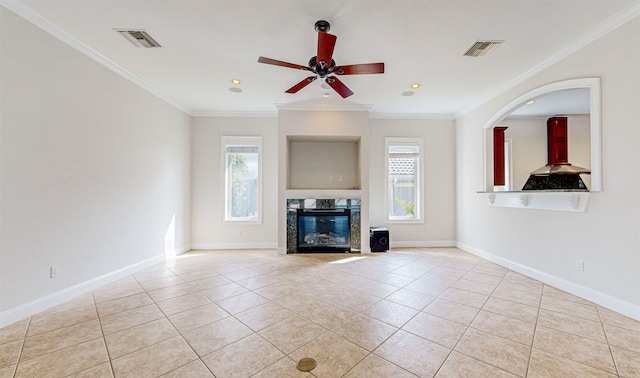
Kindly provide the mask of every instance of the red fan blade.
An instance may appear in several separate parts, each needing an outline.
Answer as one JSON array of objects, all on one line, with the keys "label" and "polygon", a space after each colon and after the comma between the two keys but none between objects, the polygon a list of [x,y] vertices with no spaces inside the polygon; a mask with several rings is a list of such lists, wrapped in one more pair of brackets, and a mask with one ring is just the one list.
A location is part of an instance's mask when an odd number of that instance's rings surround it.
[{"label": "red fan blade", "polygon": [[337,38],[336,36],[323,31],[318,31],[318,44],[316,62],[320,68],[328,67],[331,64],[333,52]]},{"label": "red fan blade", "polygon": [[286,91],[284,92],[287,93],[296,93],[303,88],[311,83],[317,79],[317,76],[309,76]]},{"label": "red fan blade", "polygon": [[333,73],[339,75],[367,74],[379,74],[384,73],[384,63],[369,63],[367,64],[360,64],[341,66],[336,67],[333,69]]},{"label": "red fan blade", "polygon": [[310,71],[310,67],[286,62],[268,58],[264,57],[259,57],[258,62],[261,63],[268,64],[285,67]]},{"label": "red fan blade", "polygon": [[330,86],[339,94],[344,98],[348,97],[354,94],[350,89],[337,78],[333,76],[331,76],[326,78],[326,83]]}]

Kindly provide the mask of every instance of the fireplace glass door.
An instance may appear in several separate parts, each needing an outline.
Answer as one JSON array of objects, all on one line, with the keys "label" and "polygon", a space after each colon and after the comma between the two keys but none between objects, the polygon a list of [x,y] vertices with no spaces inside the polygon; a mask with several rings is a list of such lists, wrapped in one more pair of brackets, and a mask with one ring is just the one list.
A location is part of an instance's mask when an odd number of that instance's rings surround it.
[{"label": "fireplace glass door", "polygon": [[320,210],[302,209],[298,209],[297,214],[297,224],[298,228],[297,249],[298,252],[349,252],[351,247],[350,236],[350,209]]}]

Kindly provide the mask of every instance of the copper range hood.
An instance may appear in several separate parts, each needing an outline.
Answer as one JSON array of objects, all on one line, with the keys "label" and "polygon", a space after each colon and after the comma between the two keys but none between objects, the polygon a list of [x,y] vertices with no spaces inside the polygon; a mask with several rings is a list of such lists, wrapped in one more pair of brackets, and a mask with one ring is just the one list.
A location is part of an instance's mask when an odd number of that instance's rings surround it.
[{"label": "copper range hood", "polygon": [[529,177],[522,190],[572,190],[589,191],[579,174],[590,174],[591,170],[573,165],[568,162],[568,146],[567,117],[553,117],[548,119],[547,124],[547,141],[548,161],[546,165],[532,172]]}]

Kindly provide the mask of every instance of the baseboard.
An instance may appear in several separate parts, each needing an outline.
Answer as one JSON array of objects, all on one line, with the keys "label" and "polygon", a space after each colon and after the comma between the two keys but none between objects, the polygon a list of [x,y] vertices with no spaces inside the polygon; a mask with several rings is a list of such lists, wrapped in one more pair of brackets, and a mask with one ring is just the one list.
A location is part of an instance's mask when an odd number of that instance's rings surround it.
[{"label": "baseboard", "polygon": [[526,266],[493,254],[464,243],[458,242],[455,245],[460,249],[529,277],[592,302],[626,316],[640,321],[640,306],[631,303],[601,292],[549,274]]},{"label": "baseboard", "polygon": [[445,247],[456,247],[456,241],[445,241],[447,240],[441,241],[395,241],[391,240],[390,243],[390,248],[422,248]]},{"label": "baseboard", "polygon": [[177,250],[177,254],[175,255],[180,255],[191,250],[192,249],[192,245],[190,244],[186,244],[182,246]]},{"label": "baseboard", "polygon": [[0,313],[0,328],[8,325],[68,301],[80,295],[91,291],[119,279],[135,273],[145,268],[161,263],[165,260],[164,254],[162,254],[116,270],[50,294],[13,308]]},{"label": "baseboard", "polygon": [[191,250],[220,250],[229,249],[233,250],[240,249],[277,249],[278,247],[277,242],[243,242],[235,243],[237,242],[227,243],[213,243],[206,242],[202,243],[191,243]]}]

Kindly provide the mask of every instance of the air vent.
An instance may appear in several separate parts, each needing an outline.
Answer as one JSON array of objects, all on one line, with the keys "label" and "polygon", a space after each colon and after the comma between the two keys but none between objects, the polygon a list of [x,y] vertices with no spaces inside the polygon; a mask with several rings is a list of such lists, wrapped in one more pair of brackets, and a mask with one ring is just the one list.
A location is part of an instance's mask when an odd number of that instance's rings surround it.
[{"label": "air vent", "polygon": [[128,30],[114,29],[119,33],[137,47],[154,48],[162,46],[154,39],[144,30]]},{"label": "air vent", "polygon": [[501,41],[497,40],[495,41],[476,41],[464,54],[464,56],[469,56],[476,57],[488,55],[491,52],[497,47],[505,41]]}]

